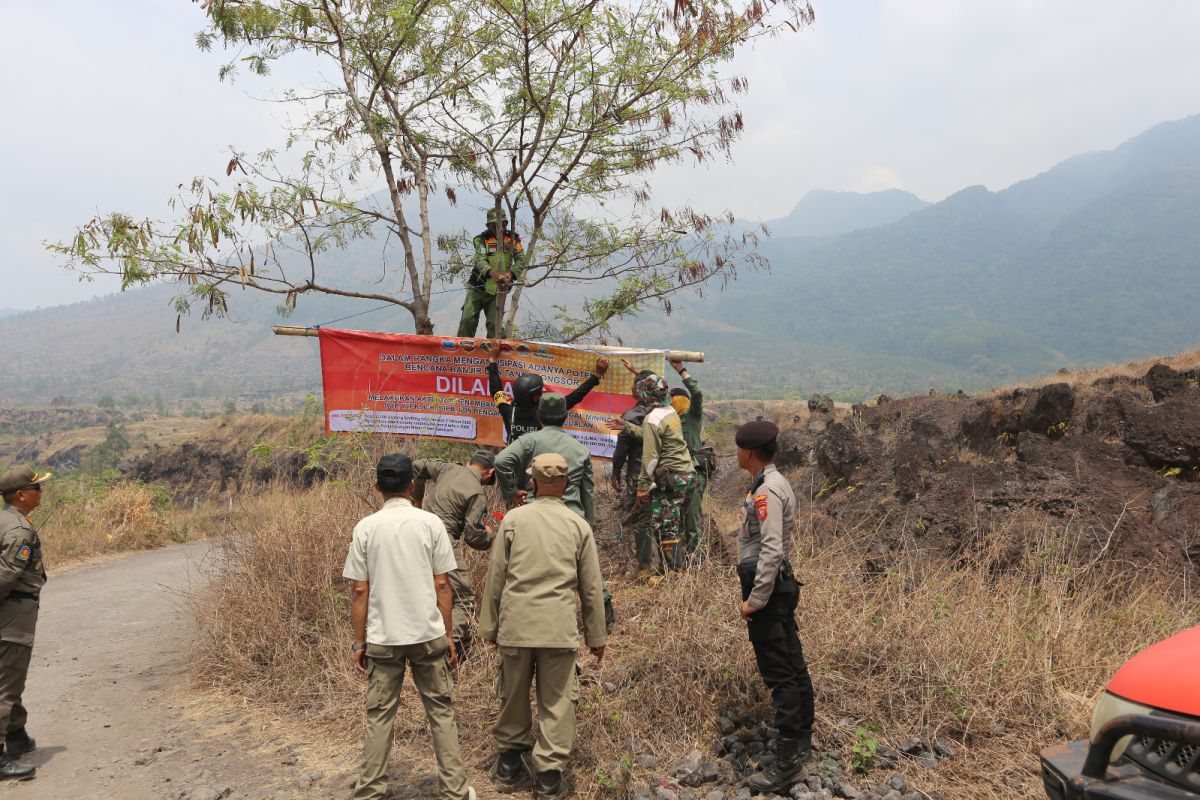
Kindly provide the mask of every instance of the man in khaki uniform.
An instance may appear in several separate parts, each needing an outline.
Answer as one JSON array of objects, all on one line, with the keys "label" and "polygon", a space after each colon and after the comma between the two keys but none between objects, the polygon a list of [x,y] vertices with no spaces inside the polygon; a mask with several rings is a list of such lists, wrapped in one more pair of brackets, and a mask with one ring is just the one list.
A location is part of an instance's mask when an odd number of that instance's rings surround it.
[{"label": "man in khaki uniform", "polygon": [[[529,494],[525,487],[530,465],[536,456],[543,453],[555,453],[561,455],[569,465],[568,482],[562,499],[566,506],[585,519],[589,526],[594,522],[594,483],[592,462],[588,448],[563,428],[571,406],[567,399],[556,393],[543,394],[538,403],[538,422],[542,427],[513,441],[496,456],[495,463],[497,480],[503,497],[508,503],[518,505],[525,502]],[[615,620],[612,596],[605,581],[603,586],[606,627],[611,630]]]},{"label": "man in khaki uniform", "polygon": [[381,510],[361,520],[354,530],[343,573],[351,582],[352,652],[357,670],[368,675],[366,702],[367,723],[362,766],[353,797],[357,800],[379,800],[387,795],[387,770],[405,668],[410,667],[428,719],[438,766],[442,800],[475,800],[475,790],[468,785],[452,703],[450,670],[457,662],[455,647],[446,635],[451,627],[451,590],[448,576],[457,566],[446,527],[435,514],[412,507],[413,465],[408,456],[393,454],[381,457],[376,470],[376,487],[385,500]]},{"label": "man in khaki uniform", "polygon": [[[602,659],[606,640],[602,584],[597,551],[590,524],[562,502],[570,470],[566,459],[555,452],[536,455],[528,471],[534,482],[536,499],[507,513],[499,528],[493,548],[481,606],[480,638],[499,646],[501,658],[501,708],[493,733],[499,754],[495,769],[496,789],[511,793],[520,781],[524,754],[532,748],[535,798],[561,797],[569,793],[569,781],[563,777],[576,733],[575,717],[579,691],[576,667],[579,637],[576,615],[576,595],[581,601],[587,644],[598,662]],[[536,743],[531,730],[530,687],[536,674],[538,731]]]},{"label": "man in khaki uniform", "polygon": [[476,550],[487,550],[491,545],[488,521],[490,513],[488,499],[482,486],[494,483],[494,455],[483,449],[474,453],[465,465],[433,459],[416,460],[413,464],[418,493],[424,491],[421,508],[439,516],[453,542],[454,554],[459,567],[448,574],[453,595],[453,623],[452,636],[460,661],[466,659],[471,639],[470,620],[475,610],[475,595],[462,553],[463,542]]},{"label": "man in khaki uniform", "polygon": [[0,723],[5,733],[5,751],[0,756],[0,779],[29,779],[36,775],[36,767],[19,761],[19,757],[35,749],[36,744],[26,731],[27,712],[22,703],[38,615],[40,592],[46,581],[40,538],[28,516],[41,503],[41,483],[50,479],[51,473],[39,474],[27,466],[11,468],[0,476],[0,496],[5,501],[0,513]]}]

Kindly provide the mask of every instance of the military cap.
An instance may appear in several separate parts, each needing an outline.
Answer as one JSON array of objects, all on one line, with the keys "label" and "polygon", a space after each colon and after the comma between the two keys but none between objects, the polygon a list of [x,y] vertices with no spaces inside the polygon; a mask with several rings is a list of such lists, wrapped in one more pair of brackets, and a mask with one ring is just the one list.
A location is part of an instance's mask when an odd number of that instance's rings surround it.
[{"label": "military cap", "polygon": [[543,453],[534,457],[533,461],[527,471],[535,480],[546,481],[556,481],[567,476],[569,468],[566,459],[558,453]]},{"label": "military cap", "polygon": [[769,421],[752,421],[738,427],[735,432],[735,444],[739,447],[745,449],[753,449],[767,445],[777,437],[779,430],[775,424]]},{"label": "military cap", "polygon": [[538,408],[539,416],[553,419],[558,418],[565,418],[567,412],[566,399],[561,394],[553,393],[544,393],[539,401]]},{"label": "military cap", "polygon": [[[488,209],[487,214],[487,222],[490,224],[496,222],[497,217],[495,207]],[[507,216],[506,212],[502,210],[499,218],[504,221],[507,221]]]},{"label": "military cap", "polygon": [[633,388],[633,393],[636,398],[644,402],[651,402],[658,404],[667,396],[668,388],[665,380],[655,373],[649,372],[643,377],[635,381]]},{"label": "military cap", "polygon": [[33,484],[49,480],[52,476],[51,472],[38,473],[29,466],[11,467],[0,476],[0,492],[14,491],[26,488]]},{"label": "military cap", "polygon": [[377,465],[376,472],[377,478],[381,480],[386,479],[403,482],[410,481],[413,476],[413,467],[411,459],[405,455],[397,453],[382,456]]},{"label": "military cap", "polygon": [[495,460],[495,455],[490,451],[481,449],[475,451],[470,458],[470,462],[476,463],[481,465],[488,469],[494,468]]}]

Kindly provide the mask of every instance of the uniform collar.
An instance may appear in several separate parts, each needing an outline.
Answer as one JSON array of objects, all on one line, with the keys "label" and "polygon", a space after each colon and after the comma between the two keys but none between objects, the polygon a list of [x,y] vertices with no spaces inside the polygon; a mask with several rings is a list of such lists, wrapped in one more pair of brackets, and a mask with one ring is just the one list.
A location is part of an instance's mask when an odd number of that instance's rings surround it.
[{"label": "uniform collar", "polygon": [[561,504],[565,502],[562,497],[558,496],[538,496],[534,498],[534,502],[556,502]]},{"label": "uniform collar", "polygon": [[755,476],[750,492],[751,493],[755,492],[765,481],[766,476],[771,473],[779,471],[773,462],[768,464]]},{"label": "uniform collar", "polygon": [[382,508],[412,507],[411,499],[399,497],[389,498],[384,504]]},{"label": "uniform collar", "polygon": [[29,517],[14,506],[6,503],[0,510],[1,511],[10,513],[16,515],[26,522],[31,524]]}]

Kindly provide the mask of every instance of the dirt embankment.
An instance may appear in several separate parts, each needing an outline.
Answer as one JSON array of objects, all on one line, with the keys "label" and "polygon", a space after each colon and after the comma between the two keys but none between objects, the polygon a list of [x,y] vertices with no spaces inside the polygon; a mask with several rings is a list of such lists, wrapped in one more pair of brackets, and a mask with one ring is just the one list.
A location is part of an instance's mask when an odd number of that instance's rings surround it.
[{"label": "dirt embankment", "polygon": [[[798,424],[783,419],[778,463],[792,472],[802,510],[817,536],[831,534],[839,525],[878,524],[877,567],[885,570],[889,554],[910,547],[952,557],[985,559],[998,570],[1010,565],[1030,545],[1071,548],[1074,561],[1115,558],[1193,570],[1200,559],[1200,422],[1200,370],[1179,371],[1159,363],[1140,375],[1112,375],[1085,382],[1058,382],[981,397],[931,395],[855,406],[846,413],[815,397],[806,420]],[[997,531],[1008,533],[996,551]]]},{"label": "dirt embankment", "polygon": [[310,448],[324,435],[319,420],[262,415],[222,416],[185,441],[150,448],[139,456],[128,461],[122,468],[127,477],[146,482],[163,482],[175,488],[177,496],[207,497],[278,481],[306,489],[324,477],[324,471],[307,469],[314,456]]}]

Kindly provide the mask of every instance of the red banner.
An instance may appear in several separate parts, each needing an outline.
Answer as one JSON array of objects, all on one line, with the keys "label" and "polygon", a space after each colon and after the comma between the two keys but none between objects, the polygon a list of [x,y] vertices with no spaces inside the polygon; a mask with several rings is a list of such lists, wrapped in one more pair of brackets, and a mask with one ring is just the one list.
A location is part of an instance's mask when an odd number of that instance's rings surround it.
[{"label": "red banner", "polygon": [[[487,367],[493,342],[486,340],[320,329],[326,431],[331,433],[358,432],[381,435],[421,436],[499,446],[506,444],[505,428],[489,389]],[[594,457],[610,458],[616,440],[604,423],[632,407],[632,376],[617,360],[626,357],[638,369],[651,369],[661,374],[665,366],[665,351],[630,350],[606,352],[613,365],[598,385],[571,411],[564,427],[587,446]],[[599,353],[580,347],[546,343],[503,341],[499,369],[504,390],[511,397],[511,383],[519,374],[532,373],[542,376],[547,392],[570,393],[593,373]]]}]

